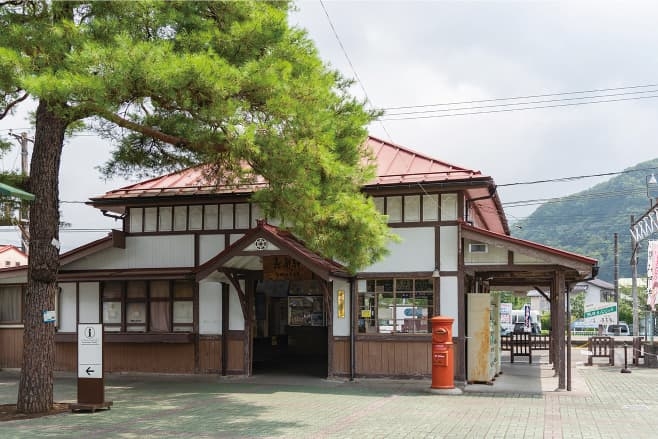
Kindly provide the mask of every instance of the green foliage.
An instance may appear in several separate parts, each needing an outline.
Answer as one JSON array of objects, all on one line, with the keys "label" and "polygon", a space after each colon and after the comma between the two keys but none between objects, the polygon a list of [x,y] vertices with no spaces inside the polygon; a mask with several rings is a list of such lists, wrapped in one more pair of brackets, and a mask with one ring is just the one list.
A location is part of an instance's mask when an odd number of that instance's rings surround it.
[{"label": "green foliage", "polygon": [[[598,259],[600,268],[598,277],[609,282],[614,281],[614,233],[618,234],[618,252],[619,277],[631,277],[631,242],[630,227],[632,214],[637,221],[649,208],[650,202],[647,196],[646,177],[658,169],[658,158],[637,165],[603,183],[598,184],[587,190],[543,204],[526,219],[517,223],[521,228],[513,228],[515,236]],[[638,254],[638,275],[643,278],[646,273],[647,254],[645,245],[641,245]],[[650,191],[649,195],[654,199],[658,194]]]},{"label": "green foliage", "polygon": [[572,294],[569,296],[570,314],[570,322],[584,317],[584,308],[585,292],[580,292],[582,293]]},{"label": "green foliage", "polygon": [[110,161],[100,168],[105,175],[146,176],[209,162],[212,178],[218,185],[250,181],[260,174],[270,185],[254,197],[268,216],[280,218],[315,251],[344,262],[353,270],[372,264],[384,255],[387,242],[393,238],[384,218],[360,192],[360,187],[373,176],[372,170],[363,165],[366,153],[362,148],[367,124],[377,116],[348,94],[350,81],[324,66],[305,31],[287,25],[289,2],[116,1],[108,2],[43,2],[5,3],[0,12],[0,110],[13,106],[26,94],[48,104],[49,110],[70,129],[78,129],[81,120],[117,145]]}]

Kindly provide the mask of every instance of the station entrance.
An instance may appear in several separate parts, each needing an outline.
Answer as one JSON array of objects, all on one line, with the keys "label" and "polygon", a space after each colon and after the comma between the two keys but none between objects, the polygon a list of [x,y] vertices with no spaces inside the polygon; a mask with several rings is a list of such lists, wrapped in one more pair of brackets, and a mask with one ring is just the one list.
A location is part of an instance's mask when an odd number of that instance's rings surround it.
[{"label": "station entrance", "polygon": [[328,376],[328,328],[325,296],[320,284],[322,280],[311,279],[301,280],[278,279],[258,281],[255,293],[255,324],[253,335],[252,373],[256,375],[261,374],[285,374],[324,377]]}]

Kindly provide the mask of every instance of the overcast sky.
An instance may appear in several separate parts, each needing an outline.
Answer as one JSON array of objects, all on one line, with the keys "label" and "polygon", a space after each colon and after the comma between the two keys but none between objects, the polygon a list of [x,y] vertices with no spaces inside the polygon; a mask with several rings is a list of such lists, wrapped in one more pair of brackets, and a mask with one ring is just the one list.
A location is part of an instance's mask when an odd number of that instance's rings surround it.
[{"label": "overcast sky", "polygon": [[[394,116],[391,110],[369,128],[373,135],[448,162],[478,170],[493,177],[498,185],[620,171],[630,166],[657,157],[658,85],[658,72],[658,33],[656,29],[658,6],[650,2],[503,2],[377,1],[301,1],[290,22],[308,30],[323,60],[346,76],[360,80],[353,89],[355,96],[364,97],[364,88],[371,107],[389,109],[393,107],[426,106],[396,112],[426,111],[422,113]],[[72,229],[102,229],[94,232],[62,231],[61,240],[64,251],[98,238],[119,224],[80,202],[127,184],[122,178],[105,182],[94,168],[107,158],[109,147],[92,136],[76,136],[66,145],[62,161],[60,195],[63,220],[72,224]],[[551,183],[498,188],[503,203],[568,195],[603,180],[589,178],[570,183]],[[583,96],[610,95],[596,100],[628,99],[623,101],[518,111],[500,111],[516,108],[508,98],[554,94],[524,100],[535,102],[526,106],[562,105],[583,102]],[[0,133],[31,131],[22,113],[9,120],[0,121]],[[510,222],[529,215],[537,206],[505,208]],[[19,148],[0,161],[4,169],[20,169]],[[0,243],[19,243],[15,231],[0,232]],[[489,100],[490,101],[435,107],[428,105]],[[567,93],[606,89],[618,89],[590,94]],[[443,109],[442,113],[427,113],[428,109]],[[489,112],[455,116],[456,113]],[[407,120],[391,120],[402,117],[414,117]]]}]

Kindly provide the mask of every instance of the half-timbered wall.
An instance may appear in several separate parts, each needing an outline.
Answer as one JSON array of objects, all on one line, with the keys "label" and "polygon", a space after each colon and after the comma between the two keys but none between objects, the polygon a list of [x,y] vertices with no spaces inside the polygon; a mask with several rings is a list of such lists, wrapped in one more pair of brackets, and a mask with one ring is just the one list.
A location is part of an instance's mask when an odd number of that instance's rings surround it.
[{"label": "half-timbered wall", "polygon": [[334,280],[333,285],[332,304],[333,332],[333,336],[350,336],[351,309],[350,292],[350,283],[344,280]]}]

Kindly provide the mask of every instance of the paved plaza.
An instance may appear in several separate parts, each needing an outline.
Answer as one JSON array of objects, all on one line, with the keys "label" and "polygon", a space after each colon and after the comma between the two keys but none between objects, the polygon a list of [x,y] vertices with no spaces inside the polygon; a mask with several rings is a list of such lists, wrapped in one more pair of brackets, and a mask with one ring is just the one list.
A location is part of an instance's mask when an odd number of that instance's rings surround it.
[{"label": "paved plaza", "polygon": [[[439,395],[429,392],[430,380],[384,380],[364,379],[348,381],[278,375],[266,375],[247,378],[229,378],[168,375],[108,375],[105,379],[105,400],[114,402],[111,409],[89,413],[68,413],[35,419],[0,423],[0,438],[386,438],[658,438],[658,369],[628,366],[631,373],[621,373],[624,363],[620,352],[615,367],[596,360],[594,366],[584,366],[583,350],[573,349],[572,392],[556,391],[557,380],[549,363],[533,359],[533,364],[503,362],[503,372],[492,385],[482,384],[465,385],[461,395]],[[17,390],[18,372],[0,370],[0,403],[15,403]],[[57,375],[55,389],[55,402],[76,402],[76,377]]]}]

